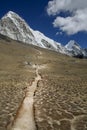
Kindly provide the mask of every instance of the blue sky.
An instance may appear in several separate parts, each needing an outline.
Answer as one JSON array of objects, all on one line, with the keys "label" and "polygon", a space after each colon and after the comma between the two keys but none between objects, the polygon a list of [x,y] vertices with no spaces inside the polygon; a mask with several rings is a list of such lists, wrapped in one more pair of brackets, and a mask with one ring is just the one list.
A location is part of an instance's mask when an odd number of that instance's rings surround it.
[{"label": "blue sky", "polygon": [[[1,0],[0,3],[0,18],[9,11],[13,11],[17,13],[23,18],[24,18],[27,23],[29,24],[32,29],[41,31],[43,33],[47,36],[63,44],[64,45],[70,40],[74,40],[78,42],[83,48],[87,48],[87,36],[86,23],[83,23],[81,28],[80,29],[81,21],[79,23],[79,11],[82,11],[82,16],[85,12],[84,13],[82,9],[86,8],[85,7],[85,0],[83,0],[83,5],[84,3],[83,7],[81,2],[80,5],[80,10],[78,6],[78,2],[79,0],[72,0],[75,4],[72,6],[69,5],[70,8],[67,8],[69,0],[52,0],[50,3],[50,0]],[[67,2],[67,4],[66,6],[63,2],[62,4],[60,2],[60,1],[65,2],[63,1]],[[72,25],[72,29],[70,31],[71,26],[65,24],[69,23]],[[60,5],[61,4],[61,9],[60,6],[56,6],[56,5]],[[77,28],[76,25],[78,26],[78,30],[75,28]],[[78,24],[76,23],[78,20]],[[77,12],[74,11],[77,10]],[[49,7],[48,5],[49,2]],[[86,19],[81,19],[84,20]],[[85,27],[83,27],[84,26],[85,24]],[[76,1],[77,3],[75,3]],[[87,15],[86,13],[85,15]],[[77,19],[76,17],[77,15]],[[68,18],[69,16],[69,20]],[[84,22],[83,20],[82,22]]]}]

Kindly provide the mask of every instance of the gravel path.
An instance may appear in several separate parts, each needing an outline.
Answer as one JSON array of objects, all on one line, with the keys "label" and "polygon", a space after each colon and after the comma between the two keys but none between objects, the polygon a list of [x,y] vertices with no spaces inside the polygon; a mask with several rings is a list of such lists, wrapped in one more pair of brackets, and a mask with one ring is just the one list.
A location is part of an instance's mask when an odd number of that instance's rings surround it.
[{"label": "gravel path", "polygon": [[28,86],[25,94],[25,97],[17,113],[16,118],[14,121],[13,125],[11,129],[12,130],[36,130],[35,121],[34,121],[33,102],[34,102],[33,99],[34,93],[36,89],[38,81],[41,80],[41,76],[39,75],[38,70],[40,68],[37,64],[35,67],[36,71],[36,77],[34,81],[32,82],[31,86]]}]

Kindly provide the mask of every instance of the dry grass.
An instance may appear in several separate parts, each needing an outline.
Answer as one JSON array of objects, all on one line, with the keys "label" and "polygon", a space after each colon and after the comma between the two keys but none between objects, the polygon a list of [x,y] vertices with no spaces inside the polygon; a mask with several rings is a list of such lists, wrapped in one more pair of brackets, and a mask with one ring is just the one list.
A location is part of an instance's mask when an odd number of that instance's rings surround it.
[{"label": "dry grass", "polygon": [[10,122],[10,119],[12,119],[16,113],[17,110],[23,99],[24,95],[27,85],[28,84],[32,81],[35,76],[35,70],[30,66],[24,63],[29,62],[34,62],[38,53],[34,48],[26,46],[25,44],[25,46],[21,44],[18,44],[14,41],[9,42],[11,43],[1,40],[0,41],[0,130],[5,130],[6,125]]},{"label": "dry grass", "polygon": [[38,86],[35,97],[35,117],[38,130],[83,130],[87,130],[87,60],[85,59],[78,59],[72,58],[65,56],[59,54],[59,55],[54,52],[51,53],[45,52],[46,55],[48,55],[48,57],[44,56],[46,58],[47,64],[50,67],[48,68],[40,71],[40,72],[42,75],[43,80],[38,83]]},{"label": "dry grass", "polygon": [[87,60],[85,59],[77,59],[62,55],[52,51],[50,51],[29,45],[20,44],[15,41],[8,41],[0,40],[0,130],[5,130],[6,125],[9,121],[15,115],[17,110],[23,99],[24,95],[24,93],[28,84],[32,81],[35,76],[35,71],[31,66],[31,64],[43,64],[47,67],[40,70],[39,71],[40,75],[41,74],[43,80],[39,82],[38,81],[38,86],[34,97],[35,101],[34,108],[35,106],[35,117],[38,130],[74,130],[72,129],[79,130],[87,130]]}]

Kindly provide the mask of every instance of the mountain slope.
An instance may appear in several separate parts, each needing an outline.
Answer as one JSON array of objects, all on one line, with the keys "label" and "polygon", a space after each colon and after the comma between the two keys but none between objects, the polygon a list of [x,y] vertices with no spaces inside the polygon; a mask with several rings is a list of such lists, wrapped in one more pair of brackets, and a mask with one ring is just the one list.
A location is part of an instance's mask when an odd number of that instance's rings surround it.
[{"label": "mountain slope", "polygon": [[[7,130],[6,128],[8,128],[8,130],[11,130],[9,127],[14,124],[14,120],[17,119],[18,112],[20,107],[23,102],[27,88],[32,85],[31,84],[36,76],[35,69],[35,65],[41,66],[41,70],[40,68],[39,73],[41,75],[42,79],[43,80],[39,81],[34,95],[34,114],[37,130],[71,130],[71,128],[77,130],[87,130],[85,126],[87,126],[87,60],[83,58],[83,60],[63,55],[54,51],[52,51],[35,46],[31,45],[20,44],[20,43],[16,41],[6,37],[0,36],[0,130]],[[11,41],[7,43],[7,39]],[[28,123],[24,123],[25,125]]]},{"label": "mountain slope", "polygon": [[0,34],[2,34],[11,38],[15,40],[24,42],[25,43],[34,45],[44,48],[53,50],[61,53],[64,54],[71,56],[82,57],[87,57],[87,51],[81,48],[76,42],[72,41],[69,42],[65,47],[63,46],[59,43],[47,37],[42,33],[38,31],[36,31],[31,28],[30,27],[26,22],[24,19],[23,19],[17,14],[11,11],[8,12],[8,13],[1,18],[0,23]]},{"label": "mountain slope", "polygon": [[46,48],[56,51],[63,53],[65,53],[65,49],[66,50],[60,43],[58,43],[51,39],[45,36],[45,35],[38,31],[35,31],[29,27],[29,26],[20,16],[15,13],[11,11],[9,11],[0,21],[0,33],[9,37],[15,40],[21,41],[25,43],[31,44],[44,48]]},{"label": "mountain slope", "polygon": [[26,22],[22,19],[21,18],[20,16],[19,16],[15,13],[11,11],[10,11],[3,17],[2,18],[0,21],[0,33],[9,37],[15,40],[17,40],[22,41],[27,43],[31,42],[34,38],[34,37],[31,31],[30,30],[30,29]]}]

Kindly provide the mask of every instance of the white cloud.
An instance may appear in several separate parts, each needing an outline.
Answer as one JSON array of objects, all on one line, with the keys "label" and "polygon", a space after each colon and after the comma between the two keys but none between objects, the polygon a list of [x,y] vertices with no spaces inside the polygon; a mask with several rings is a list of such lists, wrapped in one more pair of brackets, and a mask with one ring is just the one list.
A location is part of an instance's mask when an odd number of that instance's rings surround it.
[{"label": "white cloud", "polygon": [[53,0],[49,2],[48,1],[48,6],[47,11],[48,15],[56,15],[60,13],[61,11],[64,12],[68,11],[72,13],[72,15],[65,18],[65,17],[56,16],[56,18],[53,23],[53,26],[56,27],[60,28],[63,31],[70,35],[70,34],[74,34],[79,32],[82,31],[87,31],[87,0]]},{"label": "white cloud", "polygon": [[62,11],[67,11],[74,12],[76,10],[83,9],[87,8],[87,0],[53,0],[48,2],[47,13],[50,15],[55,15],[61,12]]},{"label": "white cloud", "polygon": [[58,32],[57,31],[56,36],[58,35],[62,35],[64,33],[62,32]]},{"label": "white cloud", "polygon": [[87,31],[87,9],[83,9],[85,10],[80,10],[76,11],[75,15],[70,17],[62,18],[64,17],[58,17],[54,20],[53,25],[55,27],[60,27],[61,30],[66,32],[68,34],[74,34],[80,31]]}]

